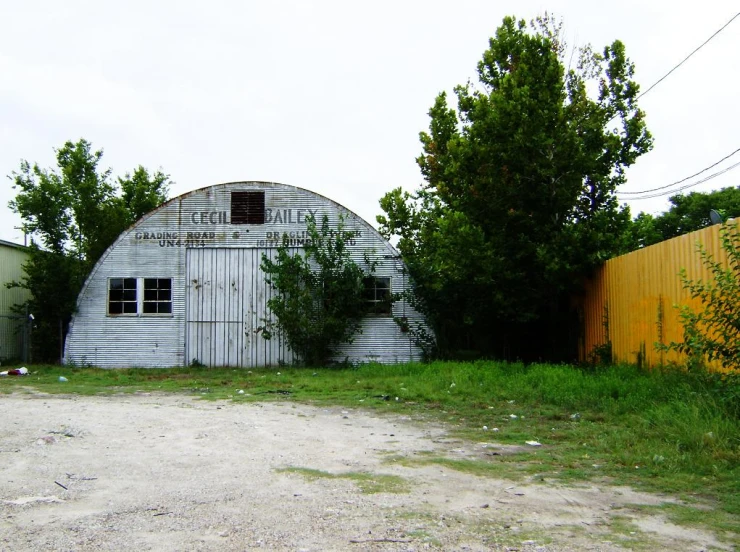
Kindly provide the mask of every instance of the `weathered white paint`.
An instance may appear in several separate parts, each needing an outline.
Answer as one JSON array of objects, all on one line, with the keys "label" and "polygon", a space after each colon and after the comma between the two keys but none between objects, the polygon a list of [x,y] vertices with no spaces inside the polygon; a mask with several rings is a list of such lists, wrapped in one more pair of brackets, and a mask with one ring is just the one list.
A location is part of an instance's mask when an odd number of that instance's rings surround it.
[{"label": "weathered white paint", "polygon": [[[194,191],[174,199],[144,217],[118,238],[96,265],[79,296],[77,309],[66,341],[65,362],[106,367],[159,367],[188,365],[195,360],[209,366],[273,366],[294,361],[293,354],[278,335],[269,341],[262,338],[260,328],[271,316],[266,304],[271,292],[259,267],[262,254],[273,255],[285,235],[299,252],[306,230],[306,217],[312,213],[319,221],[325,214],[335,229],[343,216],[346,228],[356,234],[350,245],[353,260],[363,266],[365,254],[378,262],[374,275],[390,277],[393,293],[403,291],[408,284],[403,266],[395,249],[366,222],[329,199],[306,190],[281,184],[258,182],[238,182],[218,185]],[[421,352],[390,317],[369,317],[363,321],[363,331],[352,343],[342,347],[336,360],[398,362],[419,359]],[[173,307],[171,315],[111,316],[107,314],[107,292],[109,278],[172,278]],[[266,223],[261,225],[236,225],[230,223],[231,192],[265,190]],[[422,320],[404,301],[393,305],[394,316],[405,316],[412,322]]]}]

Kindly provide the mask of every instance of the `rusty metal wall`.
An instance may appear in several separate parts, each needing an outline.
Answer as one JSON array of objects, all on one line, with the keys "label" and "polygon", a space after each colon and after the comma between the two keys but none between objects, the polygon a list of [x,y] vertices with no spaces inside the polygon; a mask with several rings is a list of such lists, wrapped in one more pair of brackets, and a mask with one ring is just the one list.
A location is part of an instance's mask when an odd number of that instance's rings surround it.
[{"label": "rusty metal wall", "polygon": [[[279,338],[267,342],[255,333],[259,320],[267,315],[266,303],[270,293],[259,270],[261,253],[272,255],[285,235],[292,245],[299,249],[305,237],[307,215],[312,214],[319,220],[327,214],[331,227],[337,228],[341,216],[345,217],[345,229],[355,231],[350,247],[352,259],[364,267],[366,254],[377,262],[376,276],[390,276],[393,292],[401,292],[408,284],[403,266],[395,249],[366,222],[329,199],[304,189],[274,183],[242,182],[217,185],[188,193],[170,201],[143,218],[121,235],[96,265],[79,296],[77,309],[66,341],[65,362],[106,367],[159,367],[188,365],[194,360],[207,365],[267,366],[293,362],[293,354]],[[172,278],[173,300],[171,315],[112,316],[107,314],[107,292],[109,278]],[[419,359],[422,353],[389,317],[369,317],[363,324],[363,331],[353,343],[342,348],[336,360],[398,362]],[[261,225],[232,225],[229,220],[231,191],[264,190],[266,223]],[[412,322],[422,322],[422,317],[402,301],[393,305],[393,315],[405,316]],[[238,293],[226,292],[233,284],[238,287]]]},{"label": "rusty metal wall", "polygon": [[[680,363],[686,360],[676,353],[664,353],[656,350],[655,343],[683,342],[683,329],[676,305],[688,305],[695,308],[700,306],[683,288],[679,275],[681,268],[686,269],[688,278],[708,280],[713,276],[702,264],[696,246],[700,242],[716,260],[726,263],[727,259],[719,238],[720,226],[716,225],[653,245],[607,261],[587,283],[583,302],[584,334],[580,354],[582,360],[588,360],[595,348],[610,341],[615,362],[641,363],[647,367],[670,363]],[[716,363],[712,368],[720,369]]]}]

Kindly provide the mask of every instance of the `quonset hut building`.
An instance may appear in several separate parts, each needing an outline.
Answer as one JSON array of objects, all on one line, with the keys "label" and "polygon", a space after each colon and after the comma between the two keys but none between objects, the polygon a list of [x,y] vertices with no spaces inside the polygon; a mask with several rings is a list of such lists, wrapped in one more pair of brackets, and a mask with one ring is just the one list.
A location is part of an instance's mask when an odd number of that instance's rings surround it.
[{"label": "quonset hut building", "polygon": [[259,367],[294,363],[294,355],[280,335],[264,340],[260,330],[271,317],[267,303],[273,293],[260,266],[263,253],[273,260],[284,237],[297,254],[306,241],[306,218],[313,215],[318,222],[326,215],[333,229],[344,216],[345,230],[354,233],[349,243],[353,260],[362,268],[366,255],[378,263],[372,277],[364,279],[366,300],[376,303],[374,313],[362,321],[362,332],[338,351],[336,361],[397,363],[420,359],[421,353],[409,334],[403,332],[393,317],[406,318],[412,326],[422,318],[403,300],[387,305],[387,295],[405,290],[409,282],[397,251],[368,223],[331,200],[307,190],[282,184],[259,182],[235,182],[203,188],[172,199],[138,221],[122,234],[100,259],[82,288],[65,345],[65,363],[109,368],[186,366],[195,363],[211,366]]}]

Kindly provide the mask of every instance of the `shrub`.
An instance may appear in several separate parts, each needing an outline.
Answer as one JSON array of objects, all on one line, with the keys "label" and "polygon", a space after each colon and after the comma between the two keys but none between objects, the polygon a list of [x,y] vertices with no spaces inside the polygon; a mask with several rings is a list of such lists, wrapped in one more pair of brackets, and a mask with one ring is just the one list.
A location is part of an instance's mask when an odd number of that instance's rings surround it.
[{"label": "shrub", "polygon": [[[352,260],[347,246],[354,233],[345,229],[344,219],[340,219],[339,229],[334,230],[329,226],[328,217],[324,216],[319,229],[313,217],[307,219],[307,240],[302,254],[290,250],[285,240],[278,250],[275,262],[263,254],[261,268],[267,275],[266,280],[277,293],[266,302],[276,318],[276,322],[267,322],[262,334],[264,338],[271,339],[274,328],[282,333],[291,349],[309,366],[325,365],[335,352],[339,344],[352,342],[353,338],[360,330],[360,321],[367,311],[367,305],[363,297],[363,280],[368,274]],[[370,274],[376,266],[365,257]]]},{"label": "shrub", "polygon": [[672,342],[666,346],[658,344],[658,348],[664,350],[674,350],[687,355],[689,359],[689,368],[703,367],[705,360],[718,361],[726,370],[740,370],[740,227],[734,223],[723,225],[720,231],[720,240],[727,257],[727,266],[713,258],[703,246],[697,246],[703,264],[712,273],[712,279],[708,281],[688,279],[686,270],[682,269],[680,275],[684,288],[689,290],[692,298],[701,300],[702,308],[696,311],[686,305],[680,306],[680,316],[684,330],[684,340],[680,343]]}]

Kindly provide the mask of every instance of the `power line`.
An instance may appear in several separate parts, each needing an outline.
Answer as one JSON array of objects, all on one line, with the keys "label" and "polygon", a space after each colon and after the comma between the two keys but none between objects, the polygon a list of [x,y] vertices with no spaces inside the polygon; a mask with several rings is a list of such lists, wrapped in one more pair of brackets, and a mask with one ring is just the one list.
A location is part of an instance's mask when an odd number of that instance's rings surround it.
[{"label": "power line", "polygon": [[664,190],[668,188],[684,182],[699,175],[716,166],[739,152],[740,152],[740,147],[718,161],[694,174],[686,177],[678,181],[660,187],[639,191],[618,192],[618,195],[638,195]]},{"label": "power line", "polygon": [[[740,152],[740,147],[738,149],[709,166],[694,174],[667,185],[656,188],[639,191],[631,191],[618,193],[617,196],[629,196],[647,194],[660,191],[660,193],[639,197],[627,197],[622,199],[631,200],[648,199],[667,195],[680,192],[685,189],[698,185],[737,167],[738,163],[694,183],[671,190],[666,191],[662,191],[687,181],[699,175],[716,166],[727,159]],[[650,87],[635,98],[636,101],[644,96],[658,85],[713,39],[737,18],[740,17],[740,12],[738,12],[720,28],[716,31],[706,40]]]},{"label": "power line", "polygon": [[[694,50],[680,62],[646,90],[637,96],[634,101],[638,100],[644,96],[658,85],[696,53],[728,26],[740,15],[740,11],[732,17],[732,18],[713,34],[704,42]],[[619,117],[619,114],[615,114],[607,123],[607,125]]]},{"label": "power line", "polygon": [[[695,182],[688,184],[676,189],[645,196],[633,198],[622,198],[630,201],[634,201],[654,198],[674,194],[708,181],[740,166],[740,161],[734,164]],[[621,193],[616,195],[621,196]]]},{"label": "power line", "polygon": [[637,96],[636,100],[638,100],[649,92],[665,79],[702,48],[736,19],[740,15],[739,11],[724,25],[714,33],[710,37],[675,66],[667,73],[646,90]]}]

